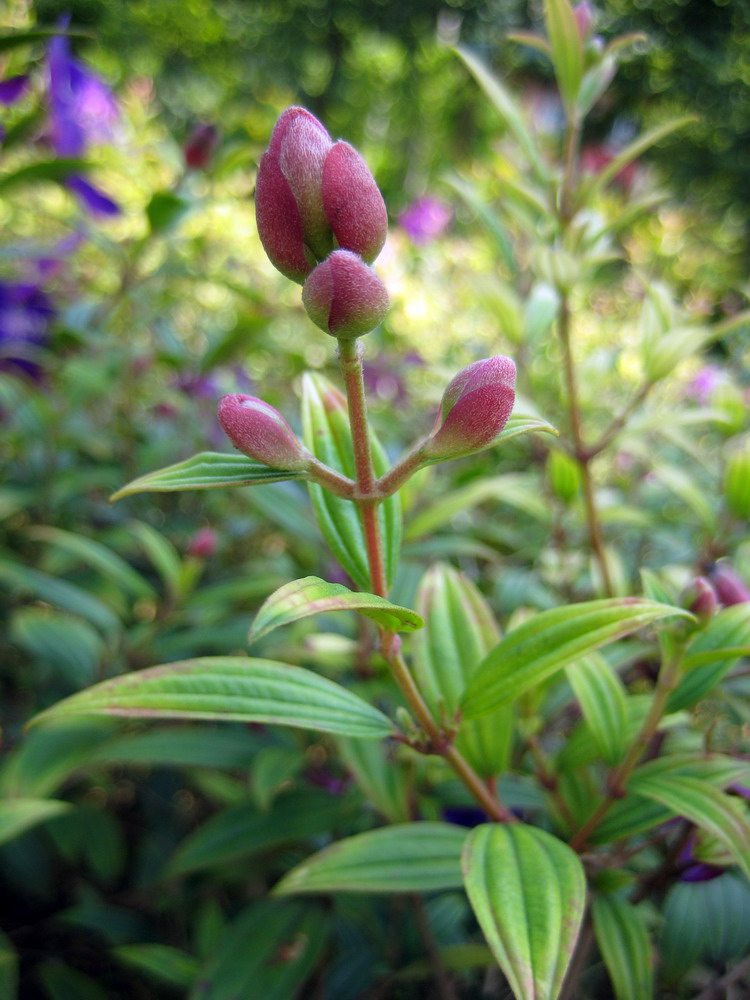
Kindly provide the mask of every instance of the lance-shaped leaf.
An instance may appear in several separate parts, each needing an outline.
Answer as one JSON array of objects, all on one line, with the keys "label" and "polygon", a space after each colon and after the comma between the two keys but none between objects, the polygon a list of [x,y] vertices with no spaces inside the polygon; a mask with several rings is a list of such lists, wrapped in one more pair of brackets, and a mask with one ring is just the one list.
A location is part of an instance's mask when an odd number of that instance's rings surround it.
[{"label": "lance-shaped leaf", "polygon": [[[415,672],[420,688],[433,711],[438,714],[443,711],[450,717],[455,714],[469,679],[487,653],[499,639],[500,632],[491,610],[478,590],[469,579],[446,564],[437,563],[427,572],[420,583],[417,595],[417,608],[426,621],[426,627],[413,639],[412,646]],[[505,769],[509,755],[512,732],[511,706],[505,706],[481,719],[464,721],[459,730],[458,747],[482,777],[492,777]]]},{"label": "lance-shaped leaf", "polygon": [[673,132],[696,120],[695,115],[687,115],[664,123],[644,133],[620,151],[592,181],[590,189],[591,194],[602,189],[626,166],[636,159],[652,146]]},{"label": "lance-shaped leaf", "polygon": [[698,778],[673,774],[655,775],[635,771],[628,783],[628,790],[664,805],[714,836],[727,850],[748,877],[750,877],[750,819],[737,812],[729,798],[717,788]]},{"label": "lance-shaped leaf", "polygon": [[391,632],[408,632],[422,627],[424,622],[420,615],[408,609],[393,604],[381,597],[372,594],[352,591],[343,585],[327,582],[315,576],[310,576],[291,582],[281,587],[266,600],[259,610],[251,628],[248,638],[251,643],[279,627],[313,615],[338,611],[355,611],[369,618],[381,627]]},{"label": "lance-shaped leaf", "polygon": [[82,715],[112,715],[148,718],[257,722],[317,730],[362,738],[382,738],[391,735],[392,727],[386,716],[343,687],[306,669],[270,661],[243,657],[206,657],[158,666],[105,681],[68,698],[35,717],[33,722]]},{"label": "lance-shaped leaf", "polygon": [[271,468],[240,454],[203,452],[183,461],[144,475],[132,481],[112,495],[111,502],[140,492],[171,492],[196,489],[208,489],[232,486],[261,485],[285,480],[306,479],[306,473],[302,471],[287,471]]},{"label": "lance-shaped leaf", "polygon": [[18,798],[0,803],[0,844],[7,842],[27,829],[62,813],[70,808],[69,804],[62,801],[46,799]]},{"label": "lance-shaped leaf", "polygon": [[545,0],[544,6],[546,27],[551,49],[551,56],[560,92],[565,104],[570,108],[575,104],[583,75],[583,45],[573,10],[568,0]]},{"label": "lance-shaped leaf", "polygon": [[635,631],[650,622],[673,615],[691,618],[690,614],[674,607],[639,598],[613,598],[568,605],[544,611],[525,622],[508,634],[488,655],[470,680],[463,703],[464,717],[471,718],[481,716],[512,700],[541,683],[558,671],[603,646]]},{"label": "lance-shaped leaf", "polygon": [[741,603],[723,609],[695,637],[687,648],[683,664],[684,674],[678,686],[669,699],[668,711],[672,712],[693,704],[709,693],[738,662],[741,656],[748,655],[747,648],[750,644],[750,603]]},{"label": "lance-shaped leaf", "polygon": [[441,822],[421,822],[391,826],[367,832],[342,840],[307,859],[284,877],[274,890],[275,895],[306,893],[345,892],[389,893],[400,892],[424,892],[459,888],[461,884],[460,853],[467,835],[464,828]]},{"label": "lance-shaped leaf", "polygon": [[585,720],[600,753],[607,764],[613,765],[620,759],[627,739],[628,727],[628,712],[627,695],[622,682],[603,657],[597,654],[593,654],[567,667],[566,673],[580,706]]},{"label": "lance-shaped leaf", "polygon": [[584,872],[578,856],[564,843],[542,830],[519,823],[502,825],[488,824],[477,827],[468,837],[463,854],[464,881],[471,904],[486,938],[517,1000],[556,1000],[577,940],[585,908],[586,884]]},{"label": "lance-shaped leaf", "polygon": [[593,925],[598,946],[610,976],[617,1000],[649,1000],[653,995],[653,951],[641,910],[626,901],[610,896],[597,896],[592,903]]},{"label": "lance-shaped leaf", "polygon": [[[504,443],[516,437],[530,433],[547,433],[559,437],[559,431],[552,425],[542,418],[518,414],[520,415],[511,415],[504,427],[487,445],[482,446],[482,450]],[[424,466],[443,461],[445,459],[435,459],[423,462]]]},{"label": "lance-shaped leaf", "polygon": [[[303,382],[302,414],[304,444],[323,463],[351,478],[355,475],[354,462],[346,399],[334,385],[318,373],[306,373]],[[312,503],[322,534],[341,565],[358,586],[365,590],[371,585],[364,530],[357,507],[353,502],[336,496],[314,483],[309,483],[309,489]],[[392,494],[377,507],[385,555],[387,579],[391,582],[397,564],[401,541],[401,504],[398,494]],[[373,466],[376,477],[383,475],[389,467],[388,458],[372,432],[370,438]]]}]

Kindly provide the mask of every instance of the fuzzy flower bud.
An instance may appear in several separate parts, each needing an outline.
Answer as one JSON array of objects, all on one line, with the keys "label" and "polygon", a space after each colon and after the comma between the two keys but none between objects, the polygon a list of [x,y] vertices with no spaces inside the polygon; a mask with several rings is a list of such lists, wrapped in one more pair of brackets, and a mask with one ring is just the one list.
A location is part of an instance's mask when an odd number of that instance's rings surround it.
[{"label": "fuzzy flower bud", "polygon": [[582,41],[586,41],[589,37],[593,28],[594,16],[594,11],[588,0],[583,0],[574,7],[573,11],[579,35]]},{"label": "fuzzy flower bud", "polygon": [[516,374],[515,364],[510,358],[500,355],[471,364],[457,375],[446,388],[432,434],[423,447],[423,453],[432,460],[442,460],[461,456],[481,449],[489,445],[504,427],[510,417],[515,397],[514,389]]},{"label": "fuzzy flower bud", "polygon": [[218,543],[218,537],[216,531],[208,526],[204,526],[195,533],[190,540],[188,546],[187,551],[189,555],[195,558],[205,560],[210,558],[215,554]]},{"label": "fuzzy flower bud", "polygon": [[204,170],[209,166],[217,147],[219,139],[218,129],[214,125],[206,124],[196,125],[190,134],[185,144],[183,151],[186,165],[191,169]]},{"label": "fuzzy flower bud", "polygon": [[322,263],[315,268],[305,282],[302,294],[302,301],[312,321],[326,332],[340,339],[354,339],[370,331],[382,320],[389,306],[389,299],[384,284],[371,268],[355,253],[345,250],[336,250]]},{"label": "fuzzy flower bud", "polygon": [[383,199],[364,160],[348,143],[333,141],[321,123],[303,108],[291,107],[280,116],[273,131],[269,146],[259,165],[256,187],[256,215],[259,235],[271,262],[285,275],[300,283],[336,246],[353,251],[371,263],[382,249],[387,230],[387,215]]},{"label": "fuzzy flower bud", "polygon": [[750,591],[745,583],[735,571],[728,560],[722,558],[709,572],[708,577],[721,604],[726,607],[750,601]]},{"label": "fuzzy flower bud", "polygon": [[239,394],[232,394],[223,397],[219,402],[218,415],[221,426],[236,448],[251,458],[273,468],[288,470],[303,470],[309,467],[310,456],[281,414],[268,404],[256,397]]},{"label": "fuzzy flower bud", "polygon": [[718,606],[717,596],[712,584],[703,576],[694,578],[680,596],[682,605],[704,623],[710,620],[716,613]]}]

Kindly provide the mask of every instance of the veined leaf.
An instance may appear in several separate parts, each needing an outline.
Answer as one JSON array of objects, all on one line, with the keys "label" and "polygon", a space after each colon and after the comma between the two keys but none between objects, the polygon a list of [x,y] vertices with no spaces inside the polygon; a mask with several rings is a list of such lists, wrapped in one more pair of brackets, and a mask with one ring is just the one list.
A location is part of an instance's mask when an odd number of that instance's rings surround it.
[{"label": "veined leaf", "polygon": [[68,803],[56,800],[42,799],[19,798],[6,800],[0,804],[0,844],[7,842],[20,834],[29,828],[67,811],[71,807]]},{"label": "veined leaf", "polygon": [[306,479],[306,473],[299,471],[285,471],[271,468],[240,454],[202,452],[183,461],[141,476],[118,490],[109,499],[113,502],[124,497],[143,492],[168,492],[197,489],[208,489],[224,487],[258,485],[293,479]]},{"label": "veined leaf", "polygon": [[613,598],[574,604],[541,612],[509,633],[488,655],[470,680],[463,703],[464,717],[476,718],[516,698],[563,668],[603,646],[635,631],[650,622],[673,615],[691,618],[689,612],[641,598]]},{"label": "veined leaf", "polygon": [[392,632],[408,632],[423,627],[424,621],[417,613],[391,603],[384,598],[371,594],[351,591],[343,585],[327,582],[315,576],[309,576],[292,582],[281,587],[265,601],[259,610],[249,633],[248,641],[252,643],[279,627],[313,615],[338,611],[355,611],[372,620],[381,627]]},{"label": "veined leaf", "polygon": [[610,765],[617,763],[624,749],[628,728],[628,714],[627,695],[622,682],[603,657],[597,654],[592,654],[566,667],[567,677],[573,689],[588,727],[605,762]]},{"label": "veined leaf", "polygon": [[392,733],[392,726],[386,716],[341,686],[308,670],[270,661],[241,657],[206,657],[158,666],[105,681],[66,699],[35,717],[32,722],[76,716],[104,714],[144,718],[203,719],[277,724],[372,739],[387,737]]},{"label": "veined leaf", "polygon": [[394,824],[408,822],[410,814],[410,771],[400,764],[398,757],[394,758],[394,748],[386,743],[337,737],[337,742],[343,763],[355,776],[357,787],[382,815]]},{"label": "veined leaf", "polygon": [[358,892],[381,893],[434,891],[461,887],[460,856],[467,832],[464,828],[441,822],[420,822],[390,826],[360,834],[340,841],[307,859],[286,875],[274,889],[275,895],[333,892]]},{"label": "veined leaf", "polygon": [[653,995],[653,950],[641,911],[627,901],[611,896],[597,896],[592,903],[592,916],[596,939],[614,988],[616,1000],[650,1000]]},{"label": "veined leaf", "polygon": [[708,694],[738,662],[739,658],[745,654],[744,648],[750,645],[750,604],[742,603],[722,609],[695,637],[687,648],[683,664],[684,674],[678,686],[669,699],[668,708],[670,712],[689,706]]},{"label": "veined leaf", "polygon": [[575,946],[583,917],[586,897],[586,880],[580,860],[566,844],[542,830],[519,823],[505,825],[487,824],[475,828],[468,837],[463,854],[464,881],[469,898],[483,932],[517,1000],[556,1000]]},{"label": "veined leaf", "polygon": [[750,820],[737,813],[725,794],[706,782],[696,778],[671,774],[660,776],[645,775],[634,772],[628,783],[628,789],[662,804],[713,835],[723,844],[746,875],[750,878]]},{"label": "veined leaf", "polygon": [[[318,373],[306,373],[303,382],[302,414],[304,444],[322,462],[351,478],[355,475],[353,452],[345,397],[334,385]],[[366,591],[371,585],[364,530],[358,510],[353,502],[336,496],[313,482],[308,486],[314,511],[323,536],[341,565],[360,588]],[[387,579],[392,582],[400,552],[401,536],[401,500],[396,492],[377,506],[384,547]],[[390,464],[384,451],[372,433],[370,439],[373,467],[376,476],[382,476],[388,469]]]},{"label": "veined leaf", "polygon": [[569,109],[573,107],[577,98],[583,75],[583,46],[573,10],[568,0],[545,0],[544,9],[547,32],[550,41],[551,55],[560,92],[564,102]]}]

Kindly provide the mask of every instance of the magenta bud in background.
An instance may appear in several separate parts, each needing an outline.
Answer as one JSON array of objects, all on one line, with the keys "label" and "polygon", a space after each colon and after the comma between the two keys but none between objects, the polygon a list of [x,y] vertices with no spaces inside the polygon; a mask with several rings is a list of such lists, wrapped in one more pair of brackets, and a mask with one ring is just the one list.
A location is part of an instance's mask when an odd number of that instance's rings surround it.
[{"label": "magenta bud in background", "polygon": [[593,28],[594,18],[594,11],[588,0],[583,0],[574,7],[574,13],[579,35],[582,41],[587,41]]},{"label": "magenta bud in background", "polygon": [[514,362],[506,356],[499,355],[471,364],[457,375],[446,388],[432,435],[423,447],[424,454],[432,459],[448,459],[480,450],[490,444],[508,422],[514,403],[516,370]]},{"label": "magenta bud in background", "polygon": [[217,147],[219,139],[219,131],[215,126],[208,124],[202,124],[196,126],[191,132],[185,144],[183,151],[186,165],[191,169],[204,170],[210,165]]},{"label": "magenta bud in background", "polygon": [[281,414],[268,404],[256,397],[240,394],[232,394],[223,397],[219,402],[218,415],[221,426],[236,448],[250,457],[270,467],[285,470],[303,470],[309,467],[310,456]]},{"label": "magenta bud in background", "polygon": [[389,298],[384,284],[371,268],[355,253],[345,250],[336,250],[322,263],[315,268],[305,282],[302,295],[303,304],[313,322],[327,333],[342,339],[353,339],[370,331],[382,320],[389,306]]},{"label": "magenta bud in background", "polygon": [[694,579],[684,590],[682,596],[682,605],[692,613],[702,622],[706,622],[714,616],[718,608],[718,602],[715,590],[707,578],[701,576]]},{"label": "magenta bud in background", "polygon": [[211,558],[216,552],[218,540],[218,536],[215,530],[208,526],[204,526],[196,532],[190,540],[187,551],[189,555],[196,558],[205,560]]},{"label": "magenta bud in background", "polygon": [[370,263],[382,249],[387,229],[387,216],[382,197],[364,160],[348,143],[333,141],[321,123],[304,108],[291,107],[282,114],[274,127],[269,146],[259,165],[256,187],[256,217],[260,239],[272,263],[285,275],[300,283],[336,246],[353,251]]},{"label": "magenta bud in background", "polygon": [[750,601],[750,591],[745,583],[734,570],[728,560],[721,559],[707,575],[720,602],[725,607]]}]

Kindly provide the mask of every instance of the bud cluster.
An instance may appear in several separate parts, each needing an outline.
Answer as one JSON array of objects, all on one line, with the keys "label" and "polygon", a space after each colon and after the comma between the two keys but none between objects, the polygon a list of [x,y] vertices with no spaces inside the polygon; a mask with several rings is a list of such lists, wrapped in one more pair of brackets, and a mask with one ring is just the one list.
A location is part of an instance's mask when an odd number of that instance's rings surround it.
[{"label": "bud cluster", "polygon": [[276,268],[292,280],[304,284],[303,303],[312,321],[326,332],[340,339],[356,338],[376,326],[388,309],[388,295],[382,282],[369,266],[381,252],[387,233],[387,214],[383,198],[364,160],[352,146],[343,141],[334,142],[322,124],[304,108],[291,107],[281,115],[274,128],[268,148],[259,165],[256,187],[256,215],[259,235],[267,255]]}]

